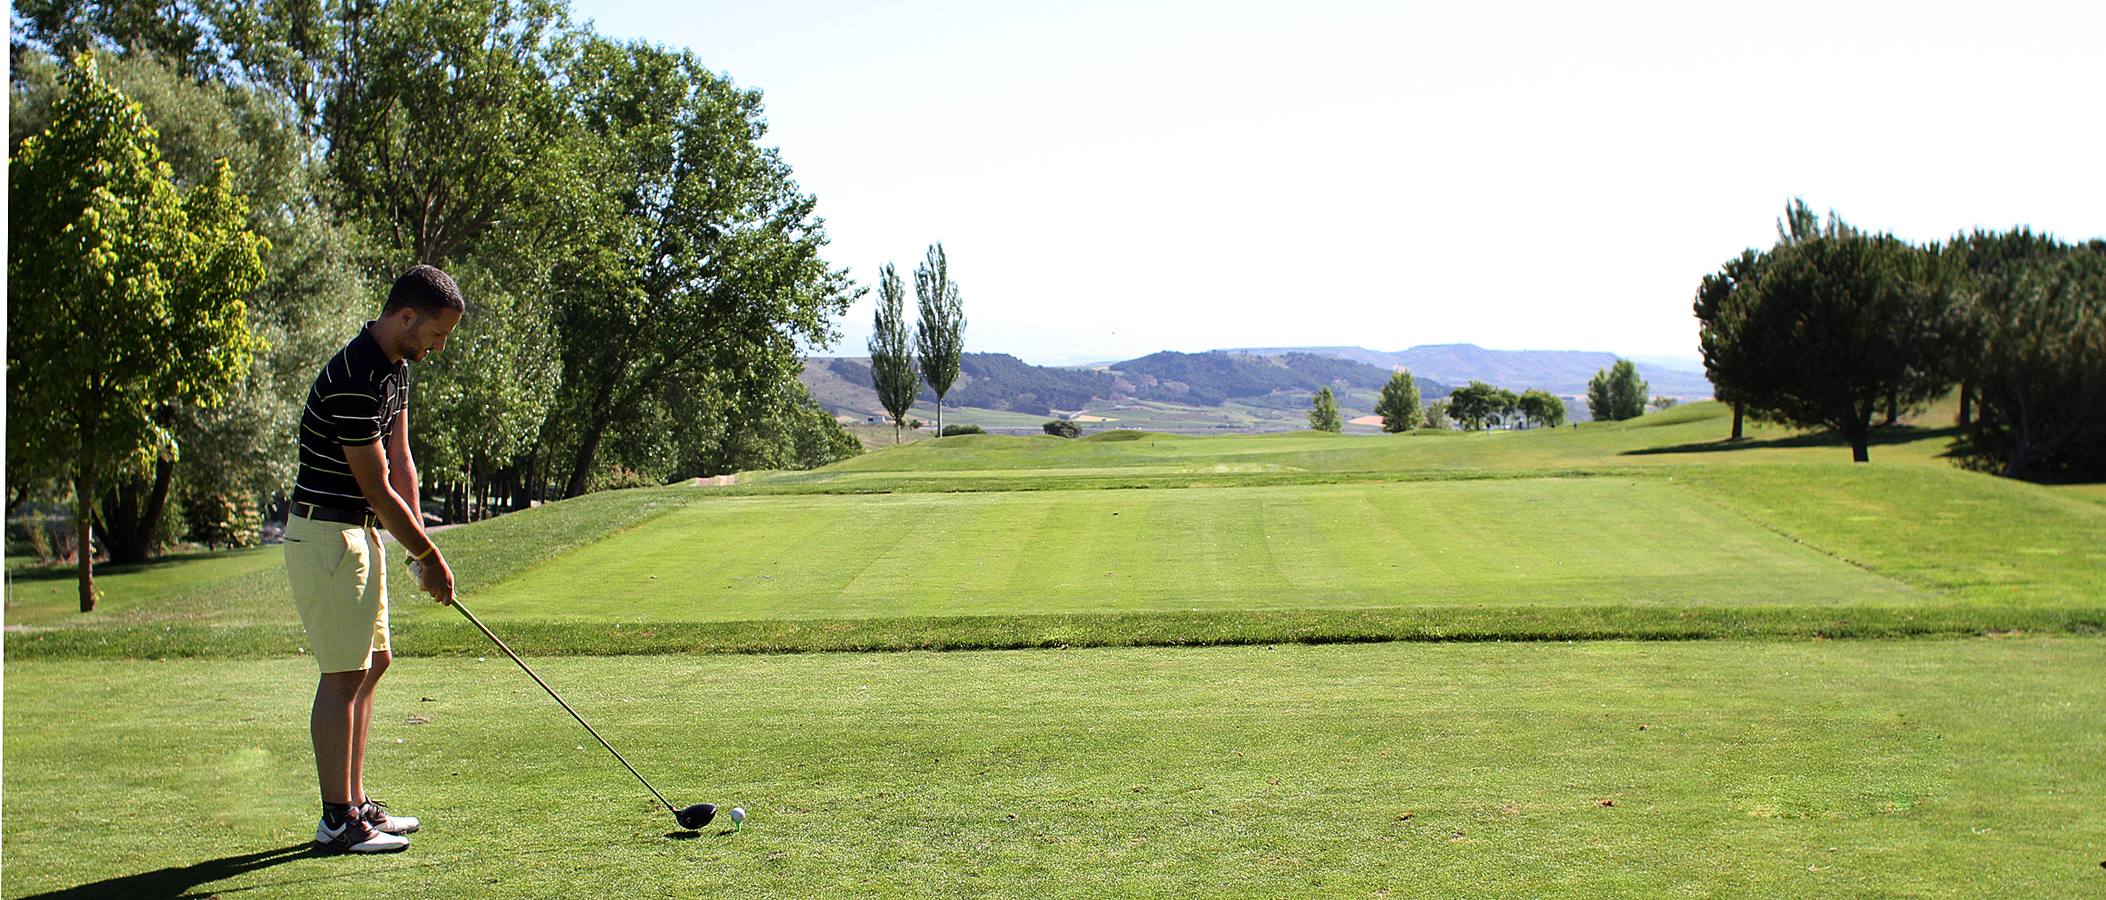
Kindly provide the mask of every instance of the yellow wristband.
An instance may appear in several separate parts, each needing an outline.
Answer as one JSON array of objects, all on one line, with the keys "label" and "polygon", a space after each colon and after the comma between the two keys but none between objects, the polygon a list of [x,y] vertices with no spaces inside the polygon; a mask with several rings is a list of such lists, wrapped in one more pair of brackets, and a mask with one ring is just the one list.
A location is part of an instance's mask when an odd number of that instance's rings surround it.
[{"label": "yellow wristband", "polygon": [[428,544],[427,550],[424,553],[413,556],[412,560],[417,561],[421,561],[431,556],[437,552],[436,543]]}]

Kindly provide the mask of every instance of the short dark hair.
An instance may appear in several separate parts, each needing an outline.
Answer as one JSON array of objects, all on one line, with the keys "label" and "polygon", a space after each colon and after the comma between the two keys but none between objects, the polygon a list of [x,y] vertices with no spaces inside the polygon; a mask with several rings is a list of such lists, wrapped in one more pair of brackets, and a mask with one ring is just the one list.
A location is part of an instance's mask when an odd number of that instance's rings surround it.
[{"label": "short dark hair", "polygon": [[412,308],[420,315],[430,315],[445,310],[465,311],[465,303],[453,279],[443,271],[433,266],[421,264],[413,267],[396,279],[391,289],[382,314],[386,315],[403,308]]}]

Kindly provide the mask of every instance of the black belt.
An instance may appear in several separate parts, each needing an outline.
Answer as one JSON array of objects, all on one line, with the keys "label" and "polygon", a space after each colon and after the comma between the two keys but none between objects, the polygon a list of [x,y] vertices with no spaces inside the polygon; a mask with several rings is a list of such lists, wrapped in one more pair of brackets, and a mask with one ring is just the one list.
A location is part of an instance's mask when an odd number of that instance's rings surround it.
[{"label": "black belt", "polygon": [[371,525],[378,521],[368,508],[327,507],[305,502],[295,502],[293,505],[295,514],[312,519],[346,524]]}]

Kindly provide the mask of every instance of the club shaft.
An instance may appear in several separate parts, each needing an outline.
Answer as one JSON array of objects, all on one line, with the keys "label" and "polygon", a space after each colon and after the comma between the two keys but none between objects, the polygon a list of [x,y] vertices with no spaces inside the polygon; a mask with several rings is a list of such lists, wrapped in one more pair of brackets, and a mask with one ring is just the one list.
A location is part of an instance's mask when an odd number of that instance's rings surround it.
[{"label": "club shaft", "polygon": [[669,810],[678,813],[677,809],[668,801],[606,740],[581,716],[573,709],[544,681],[500,638],[478,620],[469,609],[456,598],[452,605],[472,624],[494,643],[605,748]]}]

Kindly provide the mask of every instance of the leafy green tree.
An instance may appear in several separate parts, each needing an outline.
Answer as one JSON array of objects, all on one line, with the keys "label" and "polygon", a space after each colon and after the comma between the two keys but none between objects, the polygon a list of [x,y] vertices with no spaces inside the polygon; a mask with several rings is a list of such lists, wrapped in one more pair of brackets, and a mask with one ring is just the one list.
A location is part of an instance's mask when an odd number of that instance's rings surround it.
[{"label": "leafy green tree", "polygon": [[895,424],[895,444],[899,443],[902,429],[919,387],[912,342],[904,316],[904,286],[892,264],[888,263],[882,269],[873,332],[867,344],[874,387],[881,403]]},{"label": "leafy green tree", "polygon": [[[83,53],[62,74],[49,125],[14,149],[10,166],[9,343],[9,464],[69,475],[74,487],[77,534],[88,535],[105,475],[150,467],[155,458],[180,453],[170,432],[170,406],[214,402],[249,368],[253,347],[243,297],[262,281],[264,240],[247,229],[248,209],[223,161],[208,182],[181,192],[156,147],[156,136],[139,108],[101,76],[94,58]],[[80,606],[85,613],[95,606],[91,553],[85,542],[79,557]]]},{"label": "leafy green tree", "polygon": [[1737,290],[1754,276],[1762,261],[1762,254],[1749,248],[1724,264],[1718,272],[1704,277],[1696,295],[1694,313],[1700,324],[1700,347],[1705,363],[1706,375],[1713,385],[1716,398],[1732,405],[1733,413],[1730,440],[1741,440],[1744,435],[1744,418],[1748,410],[1746,393],[1734,379],[1737,374],[1748,371],[1747,363],[1732,356],[1744,346],[1737,339],[1738,330],[1746,323],[1735,312],[1744,308],[1729,302]]},{"label": "leafy green tree", "polygon": [[1468,385],[1454,390],[1448,399],[1447,413],[1466,430],[1474,431],[1484,428],[1490,418],[1501,413],[1506,397],[1512,397],[1511,393],[1483,382],[1473,380]]},{"label": "leafy green tree", "polygon": [[[246,375],[213,406],[172,406],[170,430],[184,458],[160,457],[149,471],[112,479],[99,502],[113,559],[143,558],[166,510],[162,502],[177,496],[194,521],[211,510],[254,510],[258,500],[291,484],[296,460],[292,434],[285,424],[297,417],[317,365],[346,340],[369,311],[370,295],[357,269],[357,234],[319,201],[328,195],[327,174],[318,151],[281,100],[257,88],[194,80],[150,52],[135,51],[124,56],[99,56],[98,63],[106,78],[140,106],[179,188],[208,183],[222,158],[233,174],[235,191],[249,199],[249,228],[269,241],[263,283],[248,296],[249,328],[258,345]],[[49,119],[60,67],[40,53],[18,54],[11,136],[17,141],[44,128]],[[217,544],[240,543],[212,529],[192,536]]]},{"label": "leafy green tree", "polygon": [[2106,474],[2106,247],[2071,248],[2020,228],[2003,234],[1978,233],[1956,241],[1979,286],[1972,303],[1964,310],[1967,340],[1973,347],[1962,370],[1979,397],[1979,410],[1965,425],[1964,454],[2008,477],[2096,478]]},{"label": "leafy green tree", "polygon": [[1918,250],[1889,235],[1865,235],[1832,216],[1818,231],[1807,223],[1802,205],[1794,205],[1779,230],[1785,241],[1766,254],[1757,269],[1726,298],[1718,319],[1734,323],[1716,337],[1733,343],[1715,361],[1730,364],[1720,374],[1749,403],[1795,425],[1831,428],[1850,442],[1854,461],[1867,461],[1871,418],[1878,406],[1916,405],[1943,392],[1951,382],[1944,362],[1960,349],[1954,312],[1959,290],[1953,259],[1936,247]]},{"label": "leafy green tree", "polygon": [[171,60],[187,78],[200,79],[219,73],[219,48],[213,38],[211,3],[186,0],[105,0],[96,3],[83,0],[16,0],[12,7],[19,38],[60,58],[70,58],[82,52],[94,50],[128,51],[143,50]]},{"label": "leafy green tree", "polygon": [[1636,418],[1644,414],[1650,396],[1648,383],[1639,377],[1634,363],[1625,359],[1618,359],[1608,372],[1609,390],[1613,418],[1619,420]]},{"label": "leafy green tree", "polygon": [[477,495],[472,508],[465,494],[454,498],[456,516],[471,519],[489,508],[487,493],[495,474],[533,447],[560,384],[561,366],[558,354],[534,350],[555,345],[552,320],[539,292],[515,295],[496,277],[470,264],[451,271],[468,307],[444,352],[431,356],[423,365],[416,398],[417,427],[412,430],[421,477],[452,475],[451,483]]},{"label": "leafy green tree", "polygon": [[[445,266],[469,254],[468,248],[526,208],[540,204],[574,151],[564,97],[559,93],[580,42],[561,0],[401,0],[382,4],[349,3],[337,8],[342,45],[323,113],[331,165],[342,188],[342,206],[368,222],[388,248],[391,270],[421,263]],[[290,6],[277,10],[283,15],[296,15]]]},{"label": "leafy green tree", "polygon": [[1079,424],[1070,420],[1052,420],[1044,423],[1041,427],[1046,434],[1058,437],[1071,439],[1081,437],[1082,430]]},{"label": "leafy green tree", "polygon": [[1342,431],[1342,421],[1335,397],[1330,387],[1319,388],[1313,399],[1308,419],[1311,430],[1336,433]]},{"label": "leafy green tree", "polygon": [[1644,413],[1649,397],[1649,385],[1638,376],[1635,366],[1630,360],[1618,359],[1609,369],[1599,371],[1589,383],[1587,395],[1590,417],[1604,421],[1617,421],[1639,417]]},{"label": "leafy green tree", "polygon": [[1375,412],[1382,417],[1384,431],[1394,433],[1409,431],[1419,426],[1423,416],[1419,390],[1410,371],[1399,371],[1393,375],[1381,390]]},{"label": "leafy green tree", "polygon": [[1538,426],[1554,428],[1561,426],[1566,419],[1567,411],[1562,399],[1545,391],[1538,389],[1530,389],[1521,394],[1517,401],[1516,406],[1521,415],[1529,422]]},{"label": "leafy green tree", "polygon": [[584,492],[602,447],[648,455],[669,475],[690,452],[701,452],[721,435],[731,449],[708,451],[698,460],[712,465],[738,457],[734,444],[795,406],[800,344],[825,346],[835,338],[830,323],[856,295],[844,271],[830,269],[820,254],[827,240],[812,197],[799,192],[787,164],[762,143],[765,129],[759,92],[739,89],[686,52],[592,39],[583,49],[568,81],[584,132],[576,146],[590,164],[581,180],[594,190],[560,192],[578,204],[574,218],[590,237],[558,266],[556,303],[563,364],[561,395],[542,434],[570,460],[565,495]]},{"label": "leafy green tree", "polygon": [[1425,408],[1425,428],[1446,429],[1450,427],[1449,400],[1436,400],[1427,404]]},{"label": "leafy green tree", "polygon": [[1593,421],[1614,421],[1616,408],[1610,385],[1608,369],[1601,369],[1589,381],[1586,392],[1586,400],[1590,417]]},{"label": "leafy green tree", "polygon": [[947,275],[947,261],[941,243],[930,245],[923,263],[917,267],[914,274],[919,316],[916,341],[922,375],[936,400],[938,435],[942,434],[942,402],[958,375],[962,350],[962,333],[965,322],[958,287]]}]

